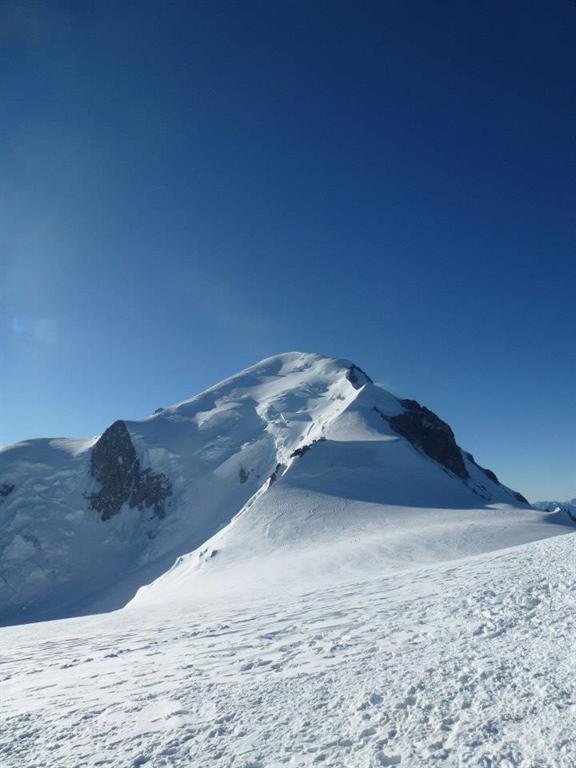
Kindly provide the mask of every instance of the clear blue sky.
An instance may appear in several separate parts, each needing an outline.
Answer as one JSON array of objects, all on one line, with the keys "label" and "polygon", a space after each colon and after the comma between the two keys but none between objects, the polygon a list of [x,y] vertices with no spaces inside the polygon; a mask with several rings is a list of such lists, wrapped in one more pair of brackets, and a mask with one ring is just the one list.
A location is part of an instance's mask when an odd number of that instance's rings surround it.
[{"label": "clear blue sky", "polygon": [[462,446],[531,498],[576,496],[576,6],[575,2],[353,1],[260,2],[83,0],[4,0],[0,6],[0,408],[0,444],[34,436],[96,434],[118,417],[134,418],[180,400],[269,354],[296,349],[350,357],[391,390],[421,400],[451,423]]}]

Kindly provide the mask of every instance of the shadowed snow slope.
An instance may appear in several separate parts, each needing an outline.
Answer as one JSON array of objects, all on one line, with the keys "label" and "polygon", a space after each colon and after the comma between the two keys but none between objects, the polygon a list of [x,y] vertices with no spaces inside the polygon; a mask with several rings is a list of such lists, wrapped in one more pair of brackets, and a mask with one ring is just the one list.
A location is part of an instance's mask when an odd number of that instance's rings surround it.
[{"label": "shadowed snow slope", "polygon": [[100,437],[87,440],[45,439],[16,444],[0,450],[0,622],[14,623],[115,609],[127,603],[142,584],[133,604],[182,599],[192,602],[239,590],[270,588],[272,581],[299,590],[303,580],[347,578],[362,569],[381,574],[531,541],[566,531],[561,516],[530,510],[523,497],[502,485],[456,445],[451,429],[434,414],[413,401],[399,399],[372,383],[363,371],[351,363],[314,354],[290,353],[269,358],[191,399],[139,421],[117,421]]}]

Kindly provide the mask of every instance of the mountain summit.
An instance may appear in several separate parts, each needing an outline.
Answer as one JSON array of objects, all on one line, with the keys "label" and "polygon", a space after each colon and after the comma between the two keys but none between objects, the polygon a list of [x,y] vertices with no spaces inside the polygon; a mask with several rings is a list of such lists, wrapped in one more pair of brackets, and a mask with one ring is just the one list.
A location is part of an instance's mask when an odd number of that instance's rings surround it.
[{"label": "mountain summit", "polygon": [[[196,580],[227,583],[222,574],[260,574],[262,563],[283,563],[288,575],[310,567],[311,560],[293,559],[305,552],[326,575],[344,572],[360,560],[370,562],[376,571],[410,566],[414,561],[433,560],[437,551],[453,556],[495,547],[495,540],[512,543],[538,536],[531,529],[547,522],[545,514],[532,512],[523,496],[501,484],[494,473],[481,467],[457,445],[452,429],[434,413],[414,400],[400,399],[373,383],[363,370],[351,362],[315,354],[292,352],[268,358],[193,398],[138,421],[115,421],[100,437],[80,440],[58,438],[30,440],[0,450],[0,621],[16,623],[116,608],[126,604],[140,587],[160,577],[158,584],[140,591],[135,601],[152,599],[175,579],[187,595],[194,593]],[[319,566],[318,551],[331,554]]]}]

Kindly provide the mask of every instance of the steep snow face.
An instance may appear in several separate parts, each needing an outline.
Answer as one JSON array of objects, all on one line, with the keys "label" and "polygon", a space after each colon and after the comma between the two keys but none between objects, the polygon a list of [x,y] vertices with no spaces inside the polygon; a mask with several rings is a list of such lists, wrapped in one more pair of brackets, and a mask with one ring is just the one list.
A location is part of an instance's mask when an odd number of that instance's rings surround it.
[{"label": "steep snow face", "polygon": [[[179,556],[194,553],[185,559],[186,572],[224,572],[224,560],[233,571],[237,564],[273,556],[278,562],[289,553],[308,551],[310,541],[330,549],[338,542],[336,561],[355,562],[349,551],[351,536],[393,533],[398,525],[420,531],[444,516],[434,509],[449,510],[454,522],[472,518],[464,511],[495,504],[523,507],[523,498],[506,488],[457,446],[449,426],[414,401],[402,401],[373,384],[363,371],[351,363],[314,354],[290,353],[269,358],[195,397],[142,420],[115,422],[102,436],[88,440],[34,440],[0,450],[0,622],[13,623],[116,608],[125,604],[139,587],[164,574]],[[458,555],[463,538],[449,550]],[[529,512],[506,512],[514,517]]]}]

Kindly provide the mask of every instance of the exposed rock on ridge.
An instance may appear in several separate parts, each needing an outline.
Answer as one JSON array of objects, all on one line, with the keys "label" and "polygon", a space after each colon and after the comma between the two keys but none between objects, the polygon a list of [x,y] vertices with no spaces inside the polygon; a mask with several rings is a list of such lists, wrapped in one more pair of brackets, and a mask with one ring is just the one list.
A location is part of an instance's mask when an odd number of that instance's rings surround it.
[{"label": "exposed rock on ridge", "polygon": [[[465,482],[471,479],[464,460],[464,456],[488,477],[490,481],[498,485],[502,485],[494,472],[479,465],[470,453],[462,451],[456,442],[454,434],[449,425],[442,420],[434,413],[414,400],[406,399],[400,399],[400,404],[406,409],[403,413],[393,416],[388,416],[379,409],[375,408],[381,417],[389,423],[393,430],[407,439],[414,446]],[[520,493],[510,489],[506,490],[518,501],[529,506],[528,500]]]},{"label": "exposed rock on ridge", "polygon": [[367,383],[373,383],[372,379],[358,366],[353,363],[348,369],[346,373],[346,378],[352,385],[355,389],[359,389]]},{"label": "exposed rock on ridge", "polygon": [[383,418],[388,421],[392,429],[410,441],[413,445],[454,474],[466,481],[470,476],[465,465],[462,453],[456,442],[452,429],[434,413],[414,400],[403,399],[399,402],[406,409],[403,413],[389,417],[378,411]]},{"label": "exposed rock on ridge", "polygon": [[165,501],[173,493],[168,479],[164,474],[155,472],[149,467],[142,469],[126,424],[118,419],[102,435],[92,449],[90,462],[91,474],[101,485],[99,492],[88,495],[91,508],[100,514],[102,520],[107,520],[116,515],[125,503],[140,510],[152,508],[155,516],[159,518],[165,517]]}]

